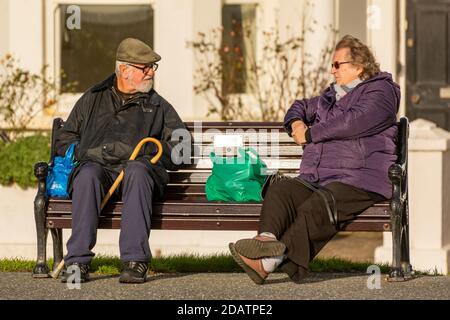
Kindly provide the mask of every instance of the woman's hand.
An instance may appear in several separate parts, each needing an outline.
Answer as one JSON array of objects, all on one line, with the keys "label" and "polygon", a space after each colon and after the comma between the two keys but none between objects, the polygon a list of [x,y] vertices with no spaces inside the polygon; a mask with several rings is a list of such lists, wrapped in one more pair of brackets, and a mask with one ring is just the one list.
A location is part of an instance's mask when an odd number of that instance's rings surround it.
[{"label": "woman's hand", "polygon": [[298,121],[294,121],[291,125],[292,131],[292,136],[296,144],[301,145],[307,144],[306,143],[306,138],[305,133],[308,128],[304,122],[300,120],[296,120]]}]

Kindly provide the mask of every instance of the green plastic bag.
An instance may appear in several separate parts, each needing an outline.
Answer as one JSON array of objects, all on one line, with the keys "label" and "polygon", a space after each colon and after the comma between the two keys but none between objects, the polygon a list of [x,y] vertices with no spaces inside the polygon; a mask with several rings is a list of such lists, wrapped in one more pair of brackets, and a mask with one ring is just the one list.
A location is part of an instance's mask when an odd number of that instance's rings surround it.
[{"label": "green plastic bag", "polygon": [[239,156],[233,157],[222,157],[218,156],[214,153],[209,154],[213,164],[212,173],[208,179],[205,186],[207,199],[210,201],[242,202],[261,201],[261,190],[267,176],[264,173],[266,166],[254,149],[250,148],[245,149],[239,148]]}]

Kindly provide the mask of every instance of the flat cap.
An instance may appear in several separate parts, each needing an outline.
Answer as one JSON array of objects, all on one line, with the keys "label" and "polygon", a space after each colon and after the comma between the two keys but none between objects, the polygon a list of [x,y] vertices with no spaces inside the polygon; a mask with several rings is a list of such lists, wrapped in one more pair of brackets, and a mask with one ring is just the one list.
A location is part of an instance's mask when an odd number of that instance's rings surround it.
[{"label": "flat cap", "polygon": [[142,64],[147,65],[161,60],[161,56],[154,52],[152,48],[143,42],[137,39],[133,38],[125,38],[119,45],[117,49],[116,56],[116,60],[132,63],[138,64]]}]

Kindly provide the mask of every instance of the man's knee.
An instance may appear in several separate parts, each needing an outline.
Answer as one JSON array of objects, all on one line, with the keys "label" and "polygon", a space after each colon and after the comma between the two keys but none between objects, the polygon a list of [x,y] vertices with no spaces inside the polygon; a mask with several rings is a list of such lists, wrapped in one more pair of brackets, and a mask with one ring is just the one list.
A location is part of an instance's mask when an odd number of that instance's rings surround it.
[{"label": "man's knee", "polygon": [[131,181],[134,183],[144,182],[150,182],[153,186],[153,180],[150,174],[149,170],[146,165],[138,161],[129,161],[125,169],[124,176],[124,182]]}]

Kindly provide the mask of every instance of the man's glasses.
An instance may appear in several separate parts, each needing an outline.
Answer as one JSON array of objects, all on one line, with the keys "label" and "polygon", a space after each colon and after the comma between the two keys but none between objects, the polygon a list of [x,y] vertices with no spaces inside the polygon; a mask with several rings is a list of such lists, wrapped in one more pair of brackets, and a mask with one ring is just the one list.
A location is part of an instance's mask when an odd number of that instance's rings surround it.
[{"label": "man's glasses", "polygon": [[149,65],[143,67],[137,66],[133,64],[126,64],[128,65],[138,69],[142,71],[144,75],[145,74],[146,74],[152,69],[154,71],[156,71],[158,68],[158,64],[156,63],[151,63],[153,64]]},{"label": "man's glasses", "polygon": [[352,61],[348,61],[340,62],[336,61],[331,64],[332,69],[334,67],[335,69],[339,69],[340,67],[340,65],[354,62]]}]

